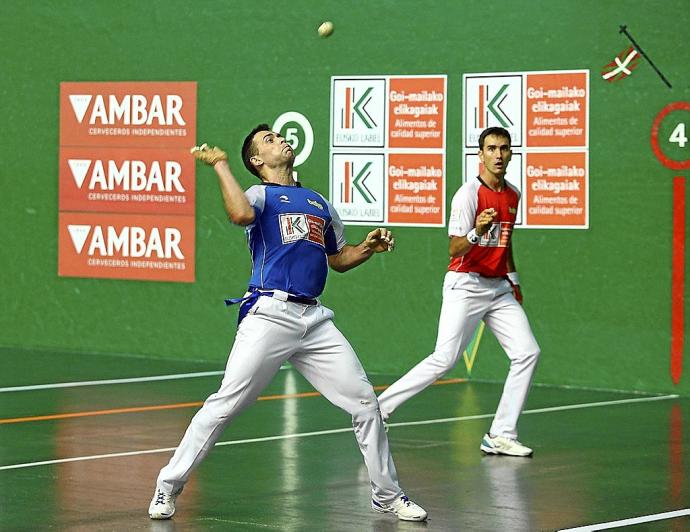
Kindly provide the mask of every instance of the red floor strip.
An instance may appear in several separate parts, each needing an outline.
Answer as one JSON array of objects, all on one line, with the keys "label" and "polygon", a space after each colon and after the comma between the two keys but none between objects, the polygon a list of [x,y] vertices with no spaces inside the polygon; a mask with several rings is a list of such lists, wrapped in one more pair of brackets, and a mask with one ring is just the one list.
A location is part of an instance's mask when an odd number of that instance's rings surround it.
[{"label": "red floor strip", "polygon": [[[25,417],[0,419],[0,424],[5,424],[64,419],[116,414],[127,413],[134,413],[150,411],[197,407],[201,406],[204,402],[199,401],[191,402],[162,405],[157,405],[90,411],[33,416]],[[322,395],[318,392],[304,392],[293,394],[281,394],[258,397],[257,401],[291,399],[311,397],[316,397]],[[436,381],[433,385],[453,384],[467,382],[467,379],[454,378],[450,379]],[[378,391],[386,389],[389,385],[380,385],[373,388]]]}]

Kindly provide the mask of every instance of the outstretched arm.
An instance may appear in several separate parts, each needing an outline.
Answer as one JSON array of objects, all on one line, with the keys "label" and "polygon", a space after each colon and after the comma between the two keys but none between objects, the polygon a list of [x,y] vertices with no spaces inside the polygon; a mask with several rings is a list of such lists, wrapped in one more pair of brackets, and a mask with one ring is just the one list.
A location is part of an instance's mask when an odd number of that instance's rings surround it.
[{"label": "outstretched arm", "polygon": [[328,256],[328,262],[330,267],[334,270],[342,273],[351,269],[361,264],[370,258],[373,254],[388,251],[393,251],[395,244],[395,240],[390,231],[385,228],[377,228],[369,233],[362,243],[355,245],[346,245],[340,249],[338,253]]},{"label": "outstretched arm", "polygon": [[251,224],[255,218],[255,214],[254,210],[247,200],[243,190],[232,173],[227,161],[227,155],[224,151],[217,147],[210,148],[206,143],[199,146],[195,146],[191,151],[195,158],[213,167],[218,177],[225,210],[229,218],[233,223],[245,226]]}]

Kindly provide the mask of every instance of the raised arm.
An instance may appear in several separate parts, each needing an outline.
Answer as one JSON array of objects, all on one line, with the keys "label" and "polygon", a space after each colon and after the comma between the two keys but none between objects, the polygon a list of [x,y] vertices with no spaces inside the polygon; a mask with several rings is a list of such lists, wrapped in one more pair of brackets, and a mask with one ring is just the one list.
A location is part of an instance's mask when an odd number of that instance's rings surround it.
[{"label": "raised arm", "polygon": [[478,242],[480,237],[484,235],[490,228],[493,221],[498,214],[493,208],[482,210],[476,219],[475,226],[467,235],[461,236],[451,236],[449,244],[449,253],[451,257],[457,257],[464,256]]},{"label": "raised arm", "polygon": [[245,226],[251,224],[255,218],[255,214],[254,210],[247,200],[243,190],[232,173],[227,161],[227,154],[221,149],[217,147],[210,148],[206,143],[199,146],[195,146],[191,151],[195,158],[213,167],[218,177],[225,210],[229,218],[233,223]]},{"label": "raised arm", "polygon": [[363,263],[370,258],[373,254],[388,251],[393,251],[395,244],[395,240],[390,231],[385,228],[377,228],[369,233],[364,241],[356,245],[345,245],[335,254],[328,256],[328,262],[330,267],[334,270],[342,273],[351,269]]}]

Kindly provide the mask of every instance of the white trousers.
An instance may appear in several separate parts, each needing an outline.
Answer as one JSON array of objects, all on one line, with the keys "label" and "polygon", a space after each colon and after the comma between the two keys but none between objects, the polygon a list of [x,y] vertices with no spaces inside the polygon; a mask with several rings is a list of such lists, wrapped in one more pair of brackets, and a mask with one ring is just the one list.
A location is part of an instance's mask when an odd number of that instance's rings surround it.
[{"label": "white trousers", "polygon": [[506,279],[498,278],[487,278],[474,273],[448,272],[444,280],[443,297],[436,346],[434,352],[414,367],[379,396],[379,403],[384,420],[402,403],[424,389],[452,369],[471,340],[480,319],[490,328],[511,361],[510,368],[490,431],[494,435],[517,438],[517,423],[525,402],[540,352],[523,308],[513,296],[512,288]]},{"label": "white trousers", "polygon": [[244,409],[253,403],[279,370],[284,361],[288,361],[329,401],[351,414],[355,435],[369,472],[373,496],[380,503],[389,504],[402,495],[375,393],[358,358],[347,340],[332,322],[333,311],[321,305],[305,305],[262,296],[239,325],[219,391],[210,396],[194,417],[169,463],[160,472],[157,482],[159,488],[175,493],[180,492],[192,472],[208,454],[226,426]]}]

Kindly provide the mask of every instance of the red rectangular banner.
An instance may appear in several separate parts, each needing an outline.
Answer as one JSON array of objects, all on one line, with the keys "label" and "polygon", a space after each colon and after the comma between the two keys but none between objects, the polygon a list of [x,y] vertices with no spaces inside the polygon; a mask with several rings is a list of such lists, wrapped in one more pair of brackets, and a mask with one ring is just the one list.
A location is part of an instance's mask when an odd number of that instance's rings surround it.
[{"label": "red rectangular banner", "polygon": [[192,147],[196,139],[196,82],[62,82],[60,86],[60,146],[166,147],[173,148]]},{"label": "red rectangular banner", "polygon": [[586,226],[588,209],[587,200],[588,177],[587,172],[587,152],[555,153],[526,153],[526,193],[523,198],[526,205],[526,223],[533,226]]},{"label": "red rectangular banner", "polygon": [[587,108],[589,99],[588,76],[586,72],[546,72],[526,74],[527,97],[526,116],[527,147],[588,147],[587,132]]},{"label": "red rectangular banner", "polygon": [[76,148],[62,147],[60,151],[59,180],[59,210],[64,211],[88,211],[193,215],[195,202],[195,172],[194,159],[186,148]]},{"label": "red rectangular banner", "polygon": [[432,153],[413,153],[405,154],[391,153],[389,157],[388,172],[388,221],[392,223],[442,225],[444,221],[444,174],[443,155]]},{"label": "red rectangular banner", "polygon": [[194,216],[138,215],[63,212],[59,214],[58,261],[58,272],[59,276],[186,282],[193,282],[195,278],[194,264],[195,244]]},{"label": "red rectangular banner", "polygon": [[394,148],[444,148],[445,104],[446,97],[445,82],[445,77],[390,77],[389,104],[389,147]]}]

